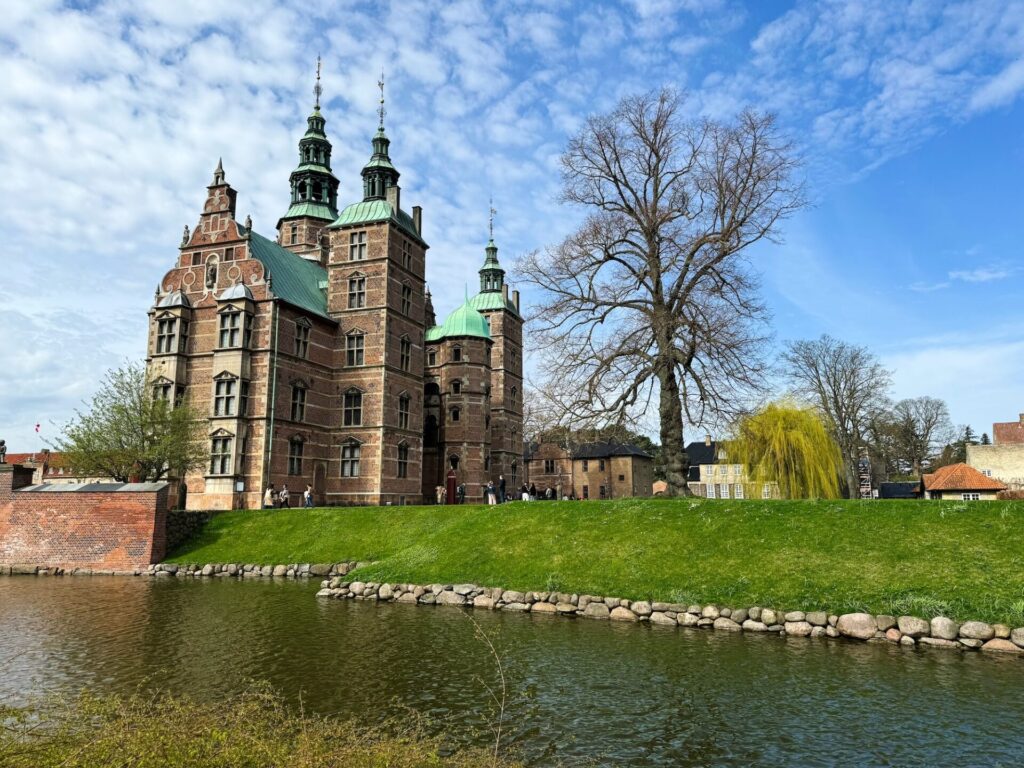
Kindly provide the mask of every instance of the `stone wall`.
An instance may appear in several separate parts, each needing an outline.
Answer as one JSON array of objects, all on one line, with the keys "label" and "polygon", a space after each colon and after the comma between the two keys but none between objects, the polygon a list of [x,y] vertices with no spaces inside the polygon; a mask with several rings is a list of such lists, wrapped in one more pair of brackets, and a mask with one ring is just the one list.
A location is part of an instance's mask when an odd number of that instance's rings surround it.
[{"label": "stone wall", "polygon": [[167,484],[51,485],[18,487],[18,471],[13,469],[0,471],[0,567],[25,566],[55,568],[85,567],[118,570],[126,570],[160,561],[166,554]]},{"label": "stone wall", "polygon": [[209,511],[196,511],[172,510],[167,513],[166,520],[166,554],[172,553],[182,544],[198,533],[213,517],[217,513]]}]

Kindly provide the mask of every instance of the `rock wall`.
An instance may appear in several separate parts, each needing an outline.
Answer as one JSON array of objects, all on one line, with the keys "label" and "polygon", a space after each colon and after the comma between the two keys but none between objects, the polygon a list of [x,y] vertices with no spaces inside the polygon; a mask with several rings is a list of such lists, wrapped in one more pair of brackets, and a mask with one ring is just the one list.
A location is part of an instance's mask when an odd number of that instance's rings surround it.
[{"label": "rock wall", "polygon": [[172,510],[167,513],[166,522],[166,554],[172,553],[182,544],[198,533],[213,517],[216,513],[209,511],[198,511]]}]

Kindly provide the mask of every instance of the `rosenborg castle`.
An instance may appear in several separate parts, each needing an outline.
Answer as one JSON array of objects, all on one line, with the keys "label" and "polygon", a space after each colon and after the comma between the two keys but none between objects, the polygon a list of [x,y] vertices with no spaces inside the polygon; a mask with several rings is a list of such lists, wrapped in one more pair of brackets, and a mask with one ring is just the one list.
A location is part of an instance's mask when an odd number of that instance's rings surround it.
[{"label": "rosenborg castle", "polygon": [[270,238],[236,218],[236,194],[219,162],[196,227],[184,233],[175,266],[162,278],[150,313],[148,368],[157,395],[176,403],[185,399],[207,416],[210,464],[183,479],[188,509],[257,508],[268,485],[287,485],[294,500],[310,483],[316,504],[410,504],[436,500],[436,487],[464,485],[467,500],[481,500],[485,484],[503,474],[510,489],[522,482],[522,323],[518,292],[509,293],[493,239],[484,248],[479,291],[438,324],[425,281],[428,245],[424,239],[421,207],[402,208],[398,171],[391,160],[383,112],[362,177],[362,197],[341,207],[347,188],[335,176],[317,88],[317,102],[299,144],[299,163],[290,176],[291,201]]}]

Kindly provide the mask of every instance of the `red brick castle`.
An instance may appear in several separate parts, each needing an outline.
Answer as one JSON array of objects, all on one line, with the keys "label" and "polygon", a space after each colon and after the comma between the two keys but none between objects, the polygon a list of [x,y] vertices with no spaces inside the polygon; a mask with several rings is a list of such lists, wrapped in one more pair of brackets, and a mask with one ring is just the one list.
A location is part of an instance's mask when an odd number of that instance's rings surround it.
[{"label": "red brick castle", "polygon": [[272,240],[255,232],[250,220],[236,219],[236,195],[218,162],[197,227],[185,230],[176,264],[161,280],[150,316],[148,367],[158,397],[189,402],[208,416],[209,466],[184,478],[187,509],[259,508],[265,487],[287,485],[295,505],[309,482],[317,504],[411,504],[434,500],[436,487],[450,481],[465,484],[467,500],[481,500],[485,484],[503,474],[510,489],[522,480],[522,328],[518,292],[509,293],[493,239],[486,246],[479,291],[438,325],[425,282],[427,246],[423,236],[421,208],[413,206],[411,215],[401,207],[399,172],[392,163],[383,118],[372,140],[372,154],[362,173],[363,198],[338,210],[339,181],[331,171],[331,150],[318,100],[299,144],[299,163],[290,176],[291,200]]}]

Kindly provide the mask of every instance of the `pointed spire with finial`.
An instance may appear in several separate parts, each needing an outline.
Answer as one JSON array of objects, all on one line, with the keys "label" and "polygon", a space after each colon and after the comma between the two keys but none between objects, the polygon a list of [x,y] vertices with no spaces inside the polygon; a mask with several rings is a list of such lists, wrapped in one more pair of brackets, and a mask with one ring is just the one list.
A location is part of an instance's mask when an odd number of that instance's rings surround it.
[{"label": "pointed spire with finial", "polygon": [[383,68],[378,83],[380,94],[378,111],[379,119],[379,128],[382,132],[384,128],[384,117],[386,113],[384,107],[385,103],[384,86],[385,86],[384,73]]},{"label": "pointed spire with finial", "polygon": [[485,263],[479,272],[481,292],[501,292],[504,281],[504,272],[498,260],[498,249],[494,241],[494,218],[497,212],[493,205],[493,196],[489,202],[489,240],[485,248]]},{"label": "pointed spire with finial", "polygon": [[320,107],[320,100],[322,93],[322,87],[320,83],[321,75],[321,58],[318,54],[317,58],[316,73],[316,82],[313,90],[315,98],[315,110],[319,111]]},{"label": "pointed spire with finial", "polygon": [[386,199],[388,189],[397,186],[400,174],[390,161],[389,150],[390,141],[387,136],[384,127],[385,105],[384,92],[384,70],[377,84],[380,91],[378,112],[379,120],[378,130],[372,140],[373,152],[370,160],[362,171],[364,182],[364,200],[379,199]]},{"label": "pointed spire with finial", "polygon": [[219,158],[217,166],[214,172],[213,181],[213,186],[225,184],[225,174],[222,162],[222,158]]}]

